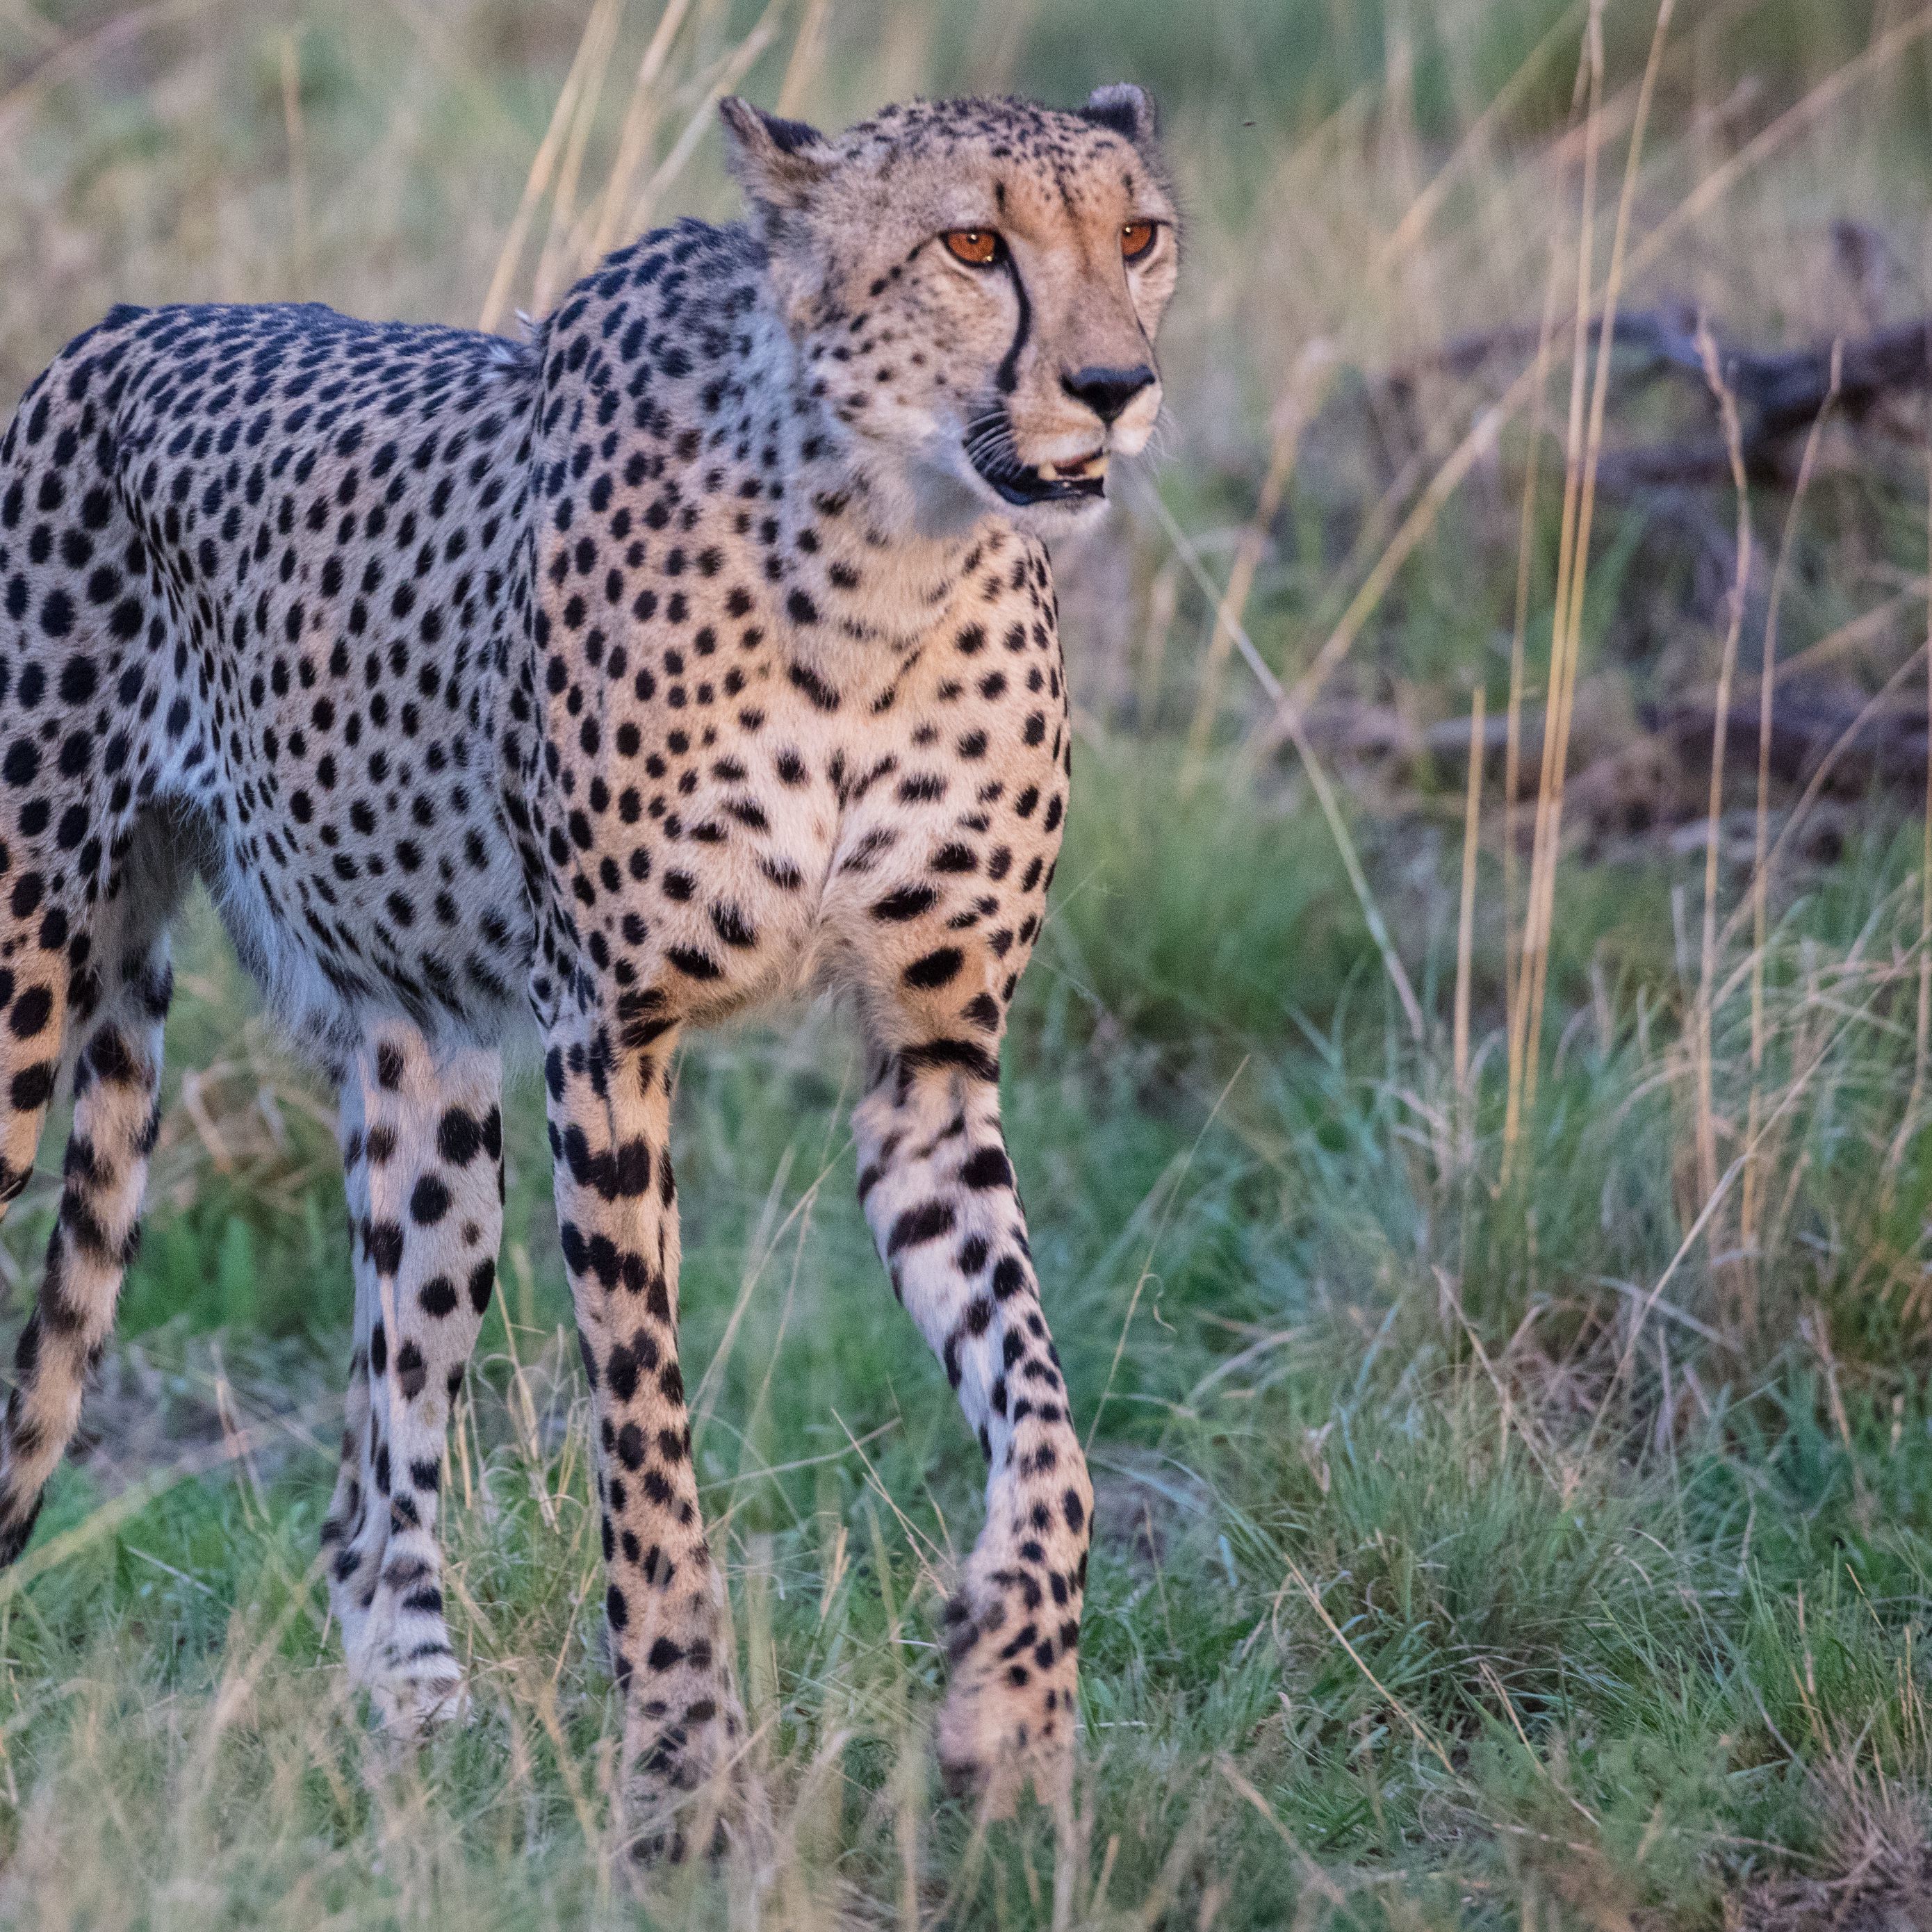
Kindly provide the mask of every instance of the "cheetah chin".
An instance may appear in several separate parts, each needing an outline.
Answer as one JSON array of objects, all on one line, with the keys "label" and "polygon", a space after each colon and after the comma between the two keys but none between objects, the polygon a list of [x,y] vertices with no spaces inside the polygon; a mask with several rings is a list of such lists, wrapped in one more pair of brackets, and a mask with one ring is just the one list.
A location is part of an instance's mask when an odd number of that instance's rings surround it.
[{"label": "cheetah chin", "polygon": [[0,1440],[0,1563],[22,1549],[110,1328],[158,1130],[171,924],[199,877],[268,1005],[337,1085],[355,1289],[338,1478],[322,1533],[332,1620],[374,1710],[404,1732],[464,1711],[460,1652],[446,1622],[437,1528],[446,1433],[496,1283],[504,1201],[503,1053],[520,1034],[539,1041],[558,1226],[592,1408],[610,1670],[622,1689],[626,1828],[646,1854],[705,1843],[752,1735],[735,1688],[722,1575],[702,1520],[677,1336],[680,1234],[670,1118],[682,1033],[813,984],[844,994],[862,1036],[867,1076],[854,1121],[860,1200],[893,1292],[942,1362],[986,1468],[986,1520],[947,1622],[953,1670],[938,1749],[1001,1809],[1022,1783],[1059,1802],[1070,1772],[1092,1494],[1000,1116],[1000,1051],[1016,989],[1040,934],[1070,801],[1070,706],[1046,541],[1103,509],[1110,464],[1144,449],[1162,404],[1154,342],[1179,269],[1177,220],[1146,96],[1118,86],[1068,112],[1016,100],[915,102],[832,136],[728,99],[721,108],[746,218],[648,233],[608,256],[516,342],[462,329],[359,321],[317,305],[116,307],[32,383],[0,442],[0,1211],[28,1185],[50,1109],[70,1092],[74,1120],[37,1306],[20,1332]]}]

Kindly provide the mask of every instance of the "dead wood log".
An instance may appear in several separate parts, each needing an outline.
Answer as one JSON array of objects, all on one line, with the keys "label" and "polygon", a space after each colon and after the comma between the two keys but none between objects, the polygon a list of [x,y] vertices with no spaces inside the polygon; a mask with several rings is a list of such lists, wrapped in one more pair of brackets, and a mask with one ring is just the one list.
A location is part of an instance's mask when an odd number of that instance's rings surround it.
[{"label": "dead wood log", "polygon": [[[1771,776],[1784,784],[1804,784],[1855,724],[1858,728],[1834,761],[1829,788],[1840,794],[1862,792],[1872,784],[1924,784],[1928,746],[1927,718],[1923,703],[1880,709],[1859,722],[1861,707],[1839,692],[1827,694],[1780,690],[1773,718],[1769,761]],[[1716,710],[1708,699],[1681,699],[1640,705],[1637,734],[1666,745],[1686,773],[1708,775]],[[1732,704],[1726,714],[1726,767],[1747,776],[1756,770],[1760,716],[1754,700]],[[1420,748],[1445,772],[1453,773],[1466,765],[1471,728],[1467,717],[1441,721],[1423,733]],[[1544,723],[1540,707],[1525,707],[1520,754],[1526,790],[1534,790]],[[1486,770],[1501,771],[1507,720],[1486,718],[1483,752]]]},{"label": "dead wood log", "polygon": [[[1831,394],[1834,342],[1785,351],[1760,351],[1719,338],[1718,366],[1738,404],[1747,470],[1754,480],[1778,485],[1791,481],[1787,444],[1808,428]],[[1859,336],[1841,338],[1842,370],[1835,408],[1844,420],[1861,422],[1882,403],[1932,386],[1932,314]],[[1612,340],[1624,365],[1616,372],[1624,386],[1674,377],[1693,385],[1700,399],[1708,400],[1707,381],[1696,344],[1697,314],[1688,308],[1676,305],[1618,314]],[[1598,472],[1598,488],[1617,494],[1644,488],[1720,484],[1730,480],[1730,460],[1723,441],[1715,436],[1612,448],[1604,452]],[[1454,339],[1423,360],[1391,373],[1384,381],[1398,395],[1407,395],[1425,373],[1469,379],[1498,356],[1520,356],[1534,351],[1538,336],[1534,325],[1512,324]]]}]

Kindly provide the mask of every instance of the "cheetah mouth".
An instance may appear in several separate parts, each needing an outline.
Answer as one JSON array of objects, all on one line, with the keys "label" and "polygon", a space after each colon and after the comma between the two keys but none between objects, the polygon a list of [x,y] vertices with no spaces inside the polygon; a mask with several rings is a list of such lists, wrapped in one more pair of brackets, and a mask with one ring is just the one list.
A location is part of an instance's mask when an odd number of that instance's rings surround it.
[{"label": "cheetah mouth", "polygon": [[972,436],[966,441],[966,453],[976,472],[1006,502],[1018,506],[1105,499],[1108,453],[1102,448],[1071,461],[1026,466],[1013,454],[1008,436]]}]

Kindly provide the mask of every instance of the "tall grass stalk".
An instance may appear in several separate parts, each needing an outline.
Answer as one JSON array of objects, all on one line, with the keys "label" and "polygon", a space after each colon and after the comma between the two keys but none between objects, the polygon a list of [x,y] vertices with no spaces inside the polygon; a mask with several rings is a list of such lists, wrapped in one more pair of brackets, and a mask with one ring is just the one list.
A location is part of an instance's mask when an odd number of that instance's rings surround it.
[{"label": "tall grass stalk", "polygon": [[[1696,343],[1707,382],[1717,404],[1736,501],[1736,573],[1730,594],[1714,706],[1706,842],[1700,966],[1691,1043],[1698,1200],[1708,1201],[1718,1187],[1717,1125],[1714,1096],[1712,1007],[1718,969],[1718,900],[1725,764],[1732,682],[1750,581],[1754,540],[1750,498],[1736,399],[1723,374],[1714,340],[1700,319]],[[1748,1304],[1748,1282],[1735,1262],[1723,1272],[1730,1286],[1730,1326],[1740,1333],[1755,1327],[1755,1312]],[[1756,984],[1762,969],[1754,964],[1753,979]]]}]

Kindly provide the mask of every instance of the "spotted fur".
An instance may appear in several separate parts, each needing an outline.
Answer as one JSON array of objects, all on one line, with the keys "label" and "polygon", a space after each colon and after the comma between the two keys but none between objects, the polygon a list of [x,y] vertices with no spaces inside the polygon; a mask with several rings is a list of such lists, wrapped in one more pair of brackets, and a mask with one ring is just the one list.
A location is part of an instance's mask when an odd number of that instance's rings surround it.
[{"label": "spotted fur", "polygon": [[[26,1185],[49,1104],[70,1078],[75,1120],[39,1303],[20,1337],[0,1460],[0,1554],[18,1554],[111,1323],[154,1132],[170,919],[198,872],[274,1009],[338,1081],[355,1258],[355,1334],[340,1478],[323,1535],[349,1660],[388,1718],[410,1725],[458,1700],[434,1534],[444,1431],[494,1283],[502,1202],[499,1050],[530,1013],[540,1034],[561,1239],[594,1402],[608,1617],[642,1843],[676,1845],[676,1802],[728,1762],[742,1726],[721,1636],[722,1582],[701,1523],[676,1340],[678,1209],[668,1142],[674,1054],[681,1030],[814,984],[849,994],[867,1042],[868,1088],[856,1112],[862,1200],[895,1290],[940,1358],[988,1463],[986,1524],[947,1616],[954,1682],[939,1730],[942,1759],[1005,1804],[1022,1786],[1064,1787],[1092,1499],[998,1119],[998,1054],[1010,1002],[1039,931],[1067,806],[1068,708],[1045,539],[1094,513],[1102,453],[1138,452],[1160,406],[1150,340],[1175,278],[1174,224],[1144,96],[1113,88],[1072,113],[1007,100],[896,107],[836,138],[724,104],[748,220],[650,234],[578,284],[526,347],[453,329],[364,323],[310,307],[116,308],[31,386],[0,446],[0,1204]],[[946,242],[961,230],[998,236],[983,264]]]}]

